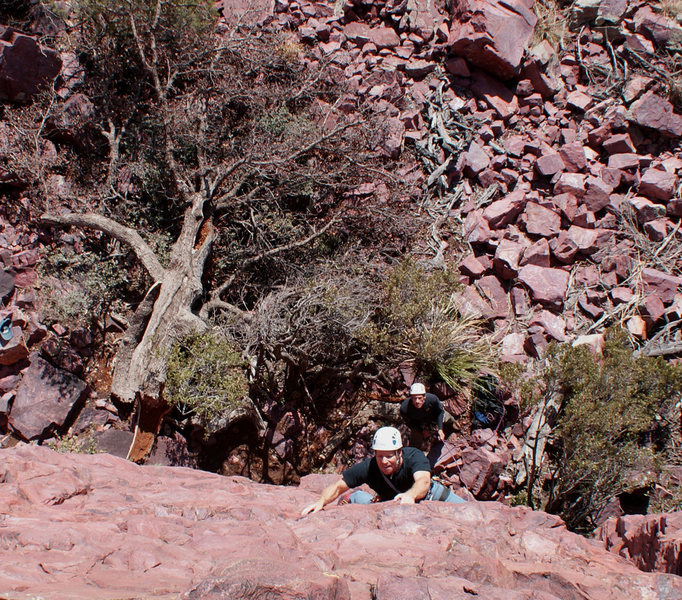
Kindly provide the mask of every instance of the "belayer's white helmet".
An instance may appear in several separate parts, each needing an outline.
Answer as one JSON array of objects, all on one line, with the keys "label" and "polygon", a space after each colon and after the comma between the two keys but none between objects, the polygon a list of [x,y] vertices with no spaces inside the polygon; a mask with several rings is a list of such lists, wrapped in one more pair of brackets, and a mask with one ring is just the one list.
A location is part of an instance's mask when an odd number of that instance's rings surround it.
[{"label": "belayer's white helmet", "polygon": [[424,384],[420,383],[415,383],[411,386],[410,391],[410,395],[418,395],[425,394],[426,392]]},{"label": "belayer's white helmet", "polygon": [[384,451],[397,450],[402,448],[401,434],[396,428],[388,426],[386,427],[381,427],[375,432],[372,443],[372,449]]}]

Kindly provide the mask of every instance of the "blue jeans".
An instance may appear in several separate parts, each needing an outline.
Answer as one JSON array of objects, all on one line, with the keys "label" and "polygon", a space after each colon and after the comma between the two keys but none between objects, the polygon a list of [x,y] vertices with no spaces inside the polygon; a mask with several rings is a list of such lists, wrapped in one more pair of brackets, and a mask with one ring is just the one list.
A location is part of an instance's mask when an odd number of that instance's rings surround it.
[{"label": "blue jeans", "polygon": [[372,495],[365,491],[361,490],[357,490],[350,495],[349,499],[349,503],[366,504],[370,504],[372,501]]},{"label": "blue jeans", "polygon": [[432,481],[429,491],[424,499],[427,500],[433,500],[451,503],[465,503],[466,501],[441,484],[435,481]]},{"label": "blue jeans", "polygon": [[[427,500],[436,500],[451,503],[465,503],[466,501],[455,494],[450,490],[438,482],[432,481],[429,491],[424,499]],[[361,490],[357,490],[350,495],[349,499],[349,503],[366,504],[370,504],[372,501],[372,495],[365,491]]]}]

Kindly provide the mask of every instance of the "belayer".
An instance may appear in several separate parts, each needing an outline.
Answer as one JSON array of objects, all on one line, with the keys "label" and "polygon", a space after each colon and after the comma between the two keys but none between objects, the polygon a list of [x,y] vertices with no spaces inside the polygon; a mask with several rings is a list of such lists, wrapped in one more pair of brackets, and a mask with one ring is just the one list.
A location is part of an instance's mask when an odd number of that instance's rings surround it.
[{"label": "belayer", "polygon": [[415,383],[411,386],[409,396],[401,403],[400,412],[404,422],[410,429],[410,445],[421,449],[427,439],[433,443],[432,435],[437,436],[438,441],[444,441],[446,437],[444,431],[444,425],[448,426],[450,430],[454,429],[454,418],[443,407],[442,403],[435,394],[426,393],[425,386],[421,383]]},{"label": "belayer", "polygon": [[[402,504],[417,502],[424,499],[456,503],[467,502],[441,484],[431,480],[431,472],[428,460],[421,450],[411,447],[403,448],[400,432],[395,427],[382,427],[376,431],[372,443],[374,456],[366,459],[342,472],[340,480],[326,487],[317,501],[302,510],[301,515],[317,512],[343,494],[342,502],[365,504],[378,501],[396,501]],[[357,490],[347,494],[351,490],[366,483],[375,493],[376,497],[362,490]]]}]

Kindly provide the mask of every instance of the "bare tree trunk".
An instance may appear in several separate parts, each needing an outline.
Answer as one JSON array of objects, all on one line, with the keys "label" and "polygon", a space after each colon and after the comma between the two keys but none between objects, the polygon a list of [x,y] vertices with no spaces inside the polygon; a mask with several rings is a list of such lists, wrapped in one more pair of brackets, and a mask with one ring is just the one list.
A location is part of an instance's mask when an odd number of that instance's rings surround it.
[{"label": "bare tree trunk", "polygon": [[538,474],[544,461],[546,445],[564,400],[563,395],[557,391],[553,391],[545,396],[539,405],[535,408],[531,424],[525,434],[523,445],[515,453],[513,459],[514,477],[516,486],[525,485],[528,493],[527,505],[532,506],[532,491]]},{"label": "bare tree trunk", "polygon": [[135,402],[139,408],[134,440],[128,454],[131,460],[142,461],[150,451],[163,418],[170,409],[163,396],[166,373],[166,354],[175,341],[192,332],[206,330],[206,321],[191,312],[191,307],[203,292],[201,280],[206,259],[214,238],[213,225],[203,215],[203,207],[207,198],[196,192],[185,212],[182,230],[172,249],[170,263],[167,268],[163,268],[149,246],[135,231],[97,214],[42,215],[41,222],[58,226],[74,225],[102,231],[130,245],[155,281],[135,313],[130,326],[123,338],[116,360],[112,384],[112,395],[127,403]]}]

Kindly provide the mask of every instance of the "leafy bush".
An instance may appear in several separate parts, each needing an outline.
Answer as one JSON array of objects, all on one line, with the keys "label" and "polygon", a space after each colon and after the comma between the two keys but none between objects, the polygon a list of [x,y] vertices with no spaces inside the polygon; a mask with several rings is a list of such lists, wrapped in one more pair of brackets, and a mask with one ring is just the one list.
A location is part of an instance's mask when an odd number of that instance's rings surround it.
[{"label": "leafy bush", "polygon": [[79,253],[67,253],[59,248],[44,255],[39,265],[40,284],[39,295],[42,318],[48,325],[57,322],[69,327],[84,326],[93,316],[101,317],[111,304],[124,293],[124,288],[130,283],[130,274],[128,269],[122,267],[115,258],[110,256],[105,258],[93,251],[86,251]]},{"label": "leafy bush", "polygon": [[219,416],[225,411],[236,407],[248,392],[244,358],[229,340],[215,331],[208,331],[204,333],[194,333],[178,341],[171,347],[167,361],[167,375],[165,393],[167,401],[172,405],[176,406],[185,414],[195,414],[200,418],[209,421]]},{"label": "leafy bush", "polygon": [[602,360],[595,360],[595,355],[585,347],[561,347],[552,358],[552,364],[545,378],[548,389],[558,388],[564,396],[549,454],[551,468],[546,483],[546,510],[561,515],[572,530],[592,531],[599,511],[618,494],[646,485],[654,480],[657,463],[663,456],[674,422],[674,407],[682,391],[682,367],[668,363],[660,357],[635,357],[624,332],[619,329],[607,332]]},{"label": "leafy bush", "polygon": [[168,32],[163,38],[164,44],[163,49],[178,53],[184,52],[183,43],[188,40],[199,42],[213,27],[217,14],[210,0],[192,0],[185,2],[157,2],[146,0],[77,0],[73,5],[83,23],[84,32],[98,37],[99,42],[109,38],[122,46],[135,46],[133,24],[143,43],[148,42],[152,30]]},{"label": "leafy bush", "polygon": [[94,429],[91,425],[88,430],[80,435],[65,434],[61,436],[56,436],[47,442],[47,446],[53,450],[60,453],[96,454],[104,451],[99,450],[95,438],[95,433]]},{"label": "leafy bush", "polygon": [[413,362],[417,371],[427,376],[439,376],[454,389],[471,384],[482,372],[494,372],[494,362],[492,350],[480,320],[460,314],[453,299],[453,293],[460,287],[455,275],[446,271],[436,271],[426,272],[411,261],[405,261],[393,270],[384,284],[384,296],[378,318],[365,334],[371,352],[388,357],[394,362],[409,360]]}]

